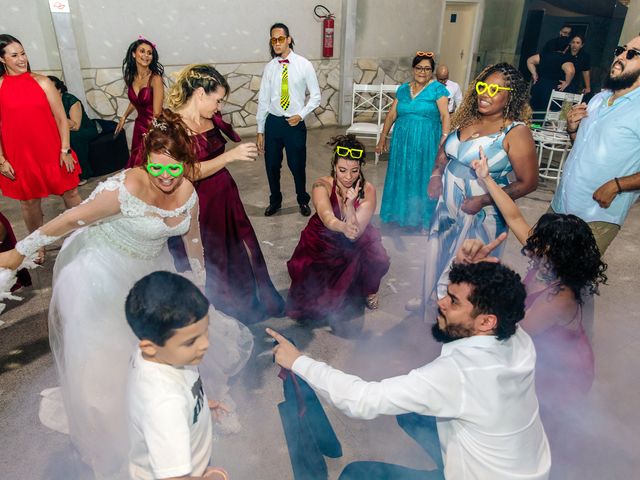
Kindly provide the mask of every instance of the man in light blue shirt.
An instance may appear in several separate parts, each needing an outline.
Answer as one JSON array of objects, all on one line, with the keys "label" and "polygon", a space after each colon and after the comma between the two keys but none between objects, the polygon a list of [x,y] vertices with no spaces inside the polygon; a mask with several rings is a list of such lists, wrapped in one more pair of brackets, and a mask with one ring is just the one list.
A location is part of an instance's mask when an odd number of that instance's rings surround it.
[{"label": "man in light blue shirt", "polygon": [[626,45],[615,50],[615,57],[604,85],[607,90],[599,93],[587,105],[583,103],[574,107],[568,114],[567,130],[575,144],[567,159],[559,186],[552,201],[551,208],[555,213],[574,214],[587,222],[592,229],[602,255],[623,224],[629,210],[640,194],[640,87],[640,37],[636,37]]}]

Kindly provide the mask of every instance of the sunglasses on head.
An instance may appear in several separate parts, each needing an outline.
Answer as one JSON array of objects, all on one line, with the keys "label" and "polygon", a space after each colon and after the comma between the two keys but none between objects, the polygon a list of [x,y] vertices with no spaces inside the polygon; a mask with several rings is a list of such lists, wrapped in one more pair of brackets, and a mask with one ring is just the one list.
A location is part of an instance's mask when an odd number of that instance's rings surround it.
[{"label": "sunglasses on head", "polygon": [[415,56],[422,57],[434,58],[435,56],[434,52],[429,52],[431,51],[426,52],[422,51],[417,51]]},{"label": "sunglasses on head", "polygon": [[154,177],[158,177],[166,172],[173,177],[178,177],[183,173],[184,169],[183,164],[179,163],[163,165],[163,164],[149,162],[146,166],[148,173]]},{"label": "sunglasses on head", "polygon": [[475,89],[478,95],[482,95],[486,92],[491,98],[497,95],[499,91],[503,90],[507,91],[511,91],[513,89],[509,87],[503,87],[496,84],[488,84],[479,80],[475,85]]},{"label": "sunglasses on head", "polygon": [[640,56],[640,50],[635,49],[633,48],[629,48],[625,46],[618,46],[614,51],[614,57],[618,57],[619,56],[626,51],[626,58],[627,60],[631,60],[636,56]]},{"label": "sunglasses on head", "polygon": [[278,36],[280,37],[272,37],[270,40],[271,44],[273,45],[280,44],[284,44],[286,41],[287,37],[283,36]]},{"label": "sunglasses on head", "polygon": [[350,148],[341,146],[337,146],[335,150],[336,154],[341,157],[345,157],[349,156],[352,159],[356,160],[361,158],[363,154],[363,149]]}]

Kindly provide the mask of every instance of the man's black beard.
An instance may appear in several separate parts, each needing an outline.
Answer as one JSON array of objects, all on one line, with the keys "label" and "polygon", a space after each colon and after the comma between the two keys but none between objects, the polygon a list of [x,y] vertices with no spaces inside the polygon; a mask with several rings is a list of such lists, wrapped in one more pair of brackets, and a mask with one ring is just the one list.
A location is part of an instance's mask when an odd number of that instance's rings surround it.
[{"label": "man's black beard", "polygon": [[603,85],[604,88],[609,89],[615,92],[629,88],[633,85],[640,76],[640,68],[638,70],[626,73],[624,71],[619,75],[615,78],[612,78],[610,73],[606,78]]},{"label": "man's black beard", "polygon": [[453,336],[446,332],[440,329],[440,328],[437,322],[432,325],[432,335],[435,340],[441,343],[448,343],[465,337]]}]

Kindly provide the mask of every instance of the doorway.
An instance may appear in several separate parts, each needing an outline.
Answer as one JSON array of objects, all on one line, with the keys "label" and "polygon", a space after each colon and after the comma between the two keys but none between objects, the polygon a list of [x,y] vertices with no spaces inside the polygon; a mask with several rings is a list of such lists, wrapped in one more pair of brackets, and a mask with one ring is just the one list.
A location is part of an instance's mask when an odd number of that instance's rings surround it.
[{"label": "doorway", "polygon": [[446,2],[440,47],[440,57],[437,63],[447,65],[449,70],[449,78],[462,86],[463,92],[469,80],[469,71],[474,56],[473,47],[474,34],[478,7],[478,3]]}]

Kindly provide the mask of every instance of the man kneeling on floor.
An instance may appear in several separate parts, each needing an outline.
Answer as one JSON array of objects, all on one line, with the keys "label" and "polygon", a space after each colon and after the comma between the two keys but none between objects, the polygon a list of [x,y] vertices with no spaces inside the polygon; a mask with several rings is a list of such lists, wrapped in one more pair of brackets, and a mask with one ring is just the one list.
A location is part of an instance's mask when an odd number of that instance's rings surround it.
[{"label": "man kneeling on floor", "polygon": [[266,330],[278,343],[274,349],[276,362],[300,376],[324,397],[350,417],[368,419],[381,415],[398,415],[398,422],[430,455],[438,466],[436,470],[424,471],[378,462],[354,462],[345,468],[339,479],[475,479],[512,480],[518,478],[540,480],[548,478],[551,461],[548,443],[540,418],[534,382],[535,350],[531,338],[517,323],[524,317],[525,290],[518,274],[499,263],[482,262],[475,264],[455,263],[451,270],[447,295],[438,302],[438,318],[432,329],[433,337],[444,344],[440,356],[433,361],[404,375],[375,382],[368,382],[305,356],[283,337],[271,329]]}]

